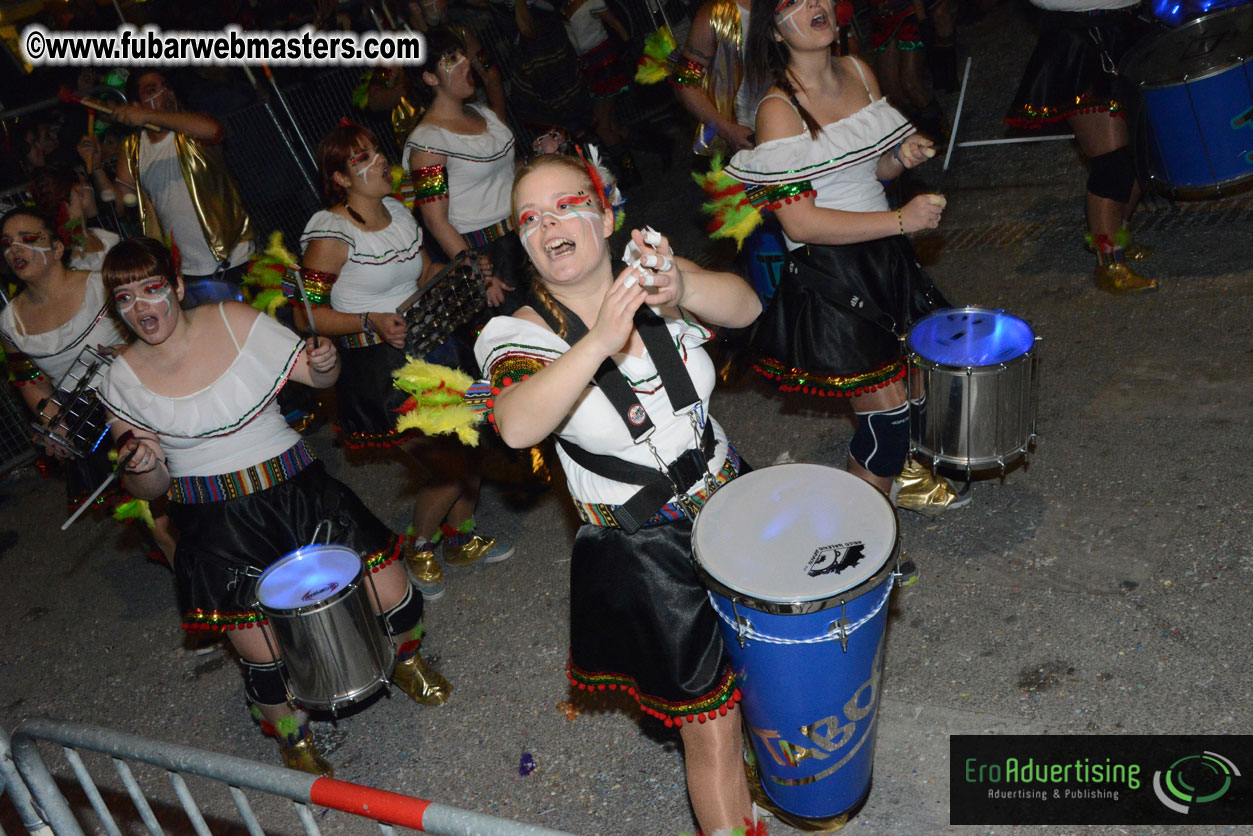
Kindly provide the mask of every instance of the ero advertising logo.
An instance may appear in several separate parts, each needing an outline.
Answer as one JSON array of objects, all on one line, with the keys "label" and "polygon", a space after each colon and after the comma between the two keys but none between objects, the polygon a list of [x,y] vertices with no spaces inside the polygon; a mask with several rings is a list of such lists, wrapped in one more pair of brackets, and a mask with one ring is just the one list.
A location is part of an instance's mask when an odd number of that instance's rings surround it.
[{"label": "ero advertising logo", "polygon": [[1041,735],[977,736],[956,735],[950,738],[950,824],[1253,824],[1253,787],[1246,775],[1253,748],[1253,736],[1154,735],[1092,736]]}]

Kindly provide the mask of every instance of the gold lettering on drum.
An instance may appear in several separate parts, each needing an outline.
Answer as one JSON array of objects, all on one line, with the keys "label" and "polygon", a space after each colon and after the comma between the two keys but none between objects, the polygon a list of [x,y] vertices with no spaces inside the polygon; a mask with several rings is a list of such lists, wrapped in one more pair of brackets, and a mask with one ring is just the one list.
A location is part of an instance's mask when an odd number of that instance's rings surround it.
[{"label": "gold lettering on drum", "polygon": [[[769,775],[770,780],[780,785],[795,786],[814,783],[834,774],[855,756],[869,737],[874,727],[874,722],[861,723],[876,707],[882,663],[883,644],[882,639],[872,664],[871,676],[853,694],[842,707],[843,715],[849,722],[841,724],[839,715],[833,715],[799,727],[797,731],[805,744],[799,744],[787,739],[777,730],[757,728],[749,724],[749,730],[761,741],[762,746],[779,767],[797,767],[804,759],[826,760],[842,749],[861,732],[857,740],[839,761],[816,775],[792,779]],[[865,705],[861,704],[862,697],[866,697]]]}]

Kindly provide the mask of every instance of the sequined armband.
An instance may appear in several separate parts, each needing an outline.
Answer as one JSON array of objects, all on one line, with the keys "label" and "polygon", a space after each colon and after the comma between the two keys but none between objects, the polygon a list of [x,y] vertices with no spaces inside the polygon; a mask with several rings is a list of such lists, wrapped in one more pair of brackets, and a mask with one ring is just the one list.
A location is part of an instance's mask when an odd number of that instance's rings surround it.
[{"label": "sequined armband", "polygon": [[775,211],[784,205],[808,196],[816,198],[816,193],[809,180],[768,186],[754,186],[746,189],[746,197],[753,206],[760,211]]},{"label": "sequined armband", "polygon": [[43,374],[27,354],[14,351],[7,354],[7,360],[13,384],[19,386],[44,378]]},{"label": "sequined armband", "polygon": [[493,364],[490,370],[492,388],[497,389],[519,383],[531,375],[541,370],[546,364],[536,357],[518,354],[506,354]]},{"label": "sequined armband", "polygon": [[690,58],[682,58],[676,63],[674,73],[669,77],[669,82],[676,87],[683,87],[700,86],[707,69],[704,65]]},{"label": "sequined armband", "polygon": [[446,170],[442,164],[415,169],[412,173],[412,177],[417,204],[421,204],[448,198],[448,188]]},{"label": "sequined armband", "polygon": [[[311,305],[318,307],[331,307],[331,289],[339,274],[320,271],[309,268],[300,268],[299,277],[302,282]],[[301,301],[300,290],[296,283],[296,277],[289,270],[283,281],[283,294],[290,300],[297,302]]]}]

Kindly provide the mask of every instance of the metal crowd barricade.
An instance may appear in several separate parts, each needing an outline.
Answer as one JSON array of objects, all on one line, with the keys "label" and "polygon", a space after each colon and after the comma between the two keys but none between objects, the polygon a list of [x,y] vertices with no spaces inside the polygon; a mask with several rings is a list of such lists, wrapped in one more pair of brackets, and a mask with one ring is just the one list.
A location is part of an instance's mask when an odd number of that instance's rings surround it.
[{"label": "metal crowd barricade", "polygon": [[[52,831],[36,809],[32,798],[15,766],[11,751],[9,735],[0,727],[0,793],[7,795],[18,815],[22,825],[31,836],[52,836]],[[0,836],[8,836],[1,824]]]},{"label": "metal crowd barricade", "polygon": [[[56,836],[84,836],[85,831],[40,753],[39,742],[60,745],[74,777],[107,836],[136,832],[133,819],[119,823],[113,812],[127,796],[149,836],[163,836],[162,817],[168,822],[177,808],[172,804],[153,805],[140,780],[164,770],[185,817],[176,830],[185,833],[187,823],[196,836],[211,836],[208,821],[221,822],[220,811],[210,811],[208,820],[192,791],[193,784],[205,794],[224,785],[249,836],[262,836],[267,832],[245,791],[290,800],[307,836],[321,836],[320,817],[310,806],[319,806],[376,822],[383,836],[396,836],[395,825],[441,836],[571,836],[562,832],[490,816],[340,780],[326,778],[177,744],[153,741],[120,732],[48,720],[26,720],[15,728],[12,738],[12,756],[37,808]],[[99,753],[111,758],[123,788],[121,792],[97,784],[81,753]],[[147,767],[132,769],[131,762]],[[110,808],[106,795],[116,803]]]},{"label": "metal crowd barricade", "polygon": [[7,380],[0,379],[0,476],[35,459],[38,454],[32,442],[28,415],[24,406],[15,400],[12,387],[7,384]]}]

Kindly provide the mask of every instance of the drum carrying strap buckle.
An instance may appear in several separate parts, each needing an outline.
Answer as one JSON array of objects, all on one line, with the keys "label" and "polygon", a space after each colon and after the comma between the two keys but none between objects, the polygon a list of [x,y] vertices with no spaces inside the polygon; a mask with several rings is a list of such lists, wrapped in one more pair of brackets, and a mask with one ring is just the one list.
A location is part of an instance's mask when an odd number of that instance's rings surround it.
[{"label": "drum carrying strap buckle", "polygon": [[326,531],[324,545],[330,545],[334,524],[332,520],[328,519],[324,519],[317,524],[309,545],[317,545],[319,536],[321,535],[324,527]]},{"label": "drum carrying strap buckle", "polygon": [[830,637],[840,641],[843,651],[847,653],[848,644],[851,634],[853,626],[846,616],[846,604],[842,603],[841,615],[840,618],[830,624],[827,632]]},{"label": "drum carrying strap buckle", "polygon": [[676,484],[669,467],[651,440],[651,433],[640,440],[646,445],[653,456],[661,473],[665,476],[673,492],[677,506],[690,521],[694,521],[699,508],[683,488]]}]

